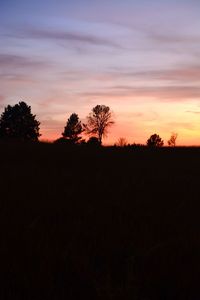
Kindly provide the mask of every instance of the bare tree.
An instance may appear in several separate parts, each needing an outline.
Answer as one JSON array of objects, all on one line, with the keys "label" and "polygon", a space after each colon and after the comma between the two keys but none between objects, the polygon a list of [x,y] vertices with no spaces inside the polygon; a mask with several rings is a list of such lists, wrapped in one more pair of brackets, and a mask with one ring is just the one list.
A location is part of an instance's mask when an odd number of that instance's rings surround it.
[{"label": "bare tree", "polygon": [[87,118],[87,122],[84,126],[85,131],[87,134],[97,136],[98,139],[100,144],[102,144],[102,138],[106,136],[108,132],[108,128],[112,125],[114,124],[114,122],[112,118],[112,114],[109,107],[104,105],[98,105],[94,107],[91,112],[88,116]]},{"label": "bare tree", "polygon": [[176,146],[176,142],[178,135],[177,133],[172,133],[170,139],[168,141],[168,145],[171,147],[175,147]]},{"label": "bare tree", "polygon": [[120,147],[124,147],[127,146],[127,142],[126,138],[120,137],[117,142],[116,145]]}]

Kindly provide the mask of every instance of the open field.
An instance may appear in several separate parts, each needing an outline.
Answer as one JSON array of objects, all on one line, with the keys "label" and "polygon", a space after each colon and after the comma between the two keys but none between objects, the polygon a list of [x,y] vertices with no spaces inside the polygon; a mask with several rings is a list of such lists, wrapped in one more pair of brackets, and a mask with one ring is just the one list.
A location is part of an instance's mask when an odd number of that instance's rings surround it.
[{"label": "open field", "polygon": [[0,208],[0,299],[41,300],[50,299],[54,300],[71,299],[136,299],[140,300],[173,299],[200,299],[199,279],[200,275],[200,148],[167,148],[151,150],[146,148],[108,148],[96,149],[85,147],[70,148],[63,145],[37,144],[0,144],[1,195]]}]

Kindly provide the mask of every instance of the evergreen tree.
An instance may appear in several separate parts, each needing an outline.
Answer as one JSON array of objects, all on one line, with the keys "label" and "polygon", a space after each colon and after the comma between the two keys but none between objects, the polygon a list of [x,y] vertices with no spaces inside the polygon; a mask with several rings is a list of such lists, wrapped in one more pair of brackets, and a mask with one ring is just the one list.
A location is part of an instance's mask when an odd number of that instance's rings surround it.
[{"label": "evergreen tree", "polygon": [[40,123],[36,120],[36,116],[31,113],[31,107],[29,106],[24,102],[19,102],[19,104],[15,104],[14,106],[8,105],[5,109],[0,118],[0,138],[9,139],[13,139],[27,141],[37,141],[40,135],[39,132],[39,127]]},{"label": "evergreen tree", "polygon": [[73,113],[68,120],[64,129],[64,132],[62,134],[64,138],[72,142],[72,143],[76,143],[82,138],[79,136],[83,131],[83,130],[81,122],[79,119],[78,115],[75,113]]}]

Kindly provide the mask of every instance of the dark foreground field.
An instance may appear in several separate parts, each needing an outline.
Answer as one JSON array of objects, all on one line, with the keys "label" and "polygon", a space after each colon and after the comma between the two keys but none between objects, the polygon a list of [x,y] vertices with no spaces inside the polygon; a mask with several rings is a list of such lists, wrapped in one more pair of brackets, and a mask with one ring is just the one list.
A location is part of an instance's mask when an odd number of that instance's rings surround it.
[{"label": "dark foreground field", "polygon": [[152,151],[142,148],[115,149],[69,148],[64,145],[54,145],[42,144],[34,145],[0,144],[1,195],[0,204],[0,299],[40,300],[87,299],[125,299],[148,300],[167,299],[196,300],[200,298],[200,149],[193,148],[160,149]]}]

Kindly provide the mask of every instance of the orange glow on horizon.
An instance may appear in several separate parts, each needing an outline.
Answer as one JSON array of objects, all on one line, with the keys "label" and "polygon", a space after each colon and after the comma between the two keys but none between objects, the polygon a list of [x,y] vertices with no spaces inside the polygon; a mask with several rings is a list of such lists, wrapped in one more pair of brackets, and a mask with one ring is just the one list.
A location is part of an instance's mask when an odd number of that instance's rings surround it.
[{"label": "orange glow on horizon", "polygon": [[[88,104],[75,110],[71,107],[71,111],[66,114],[63,113],[64,107],[60,107],[60,113],[57,118],[51,119],[44,122],[41,121],[41,136],[40,140],[44,140],[53,141],[61,137],[66,122],[71,113],[76,112],[84,124],[85,120],[85,117],[97,103],[101,104],[103,103],[109,106],[113,112],[113,116],[115,123],[109,130],[107,138],[103,138],[103,144],[108,145],[112,145],[116,143],[120,137],[124,137],[131,144],[145,144],[150,135],[155,133],[159,134],[164,141],[166,146],[172,132],[178,132],[177,145],[184,146],[200,145],[200,120],[199,111],[197,110],[198,102],[195,98],[192,102],[187,101],[181,102],[160,102],[156,99],[153,99],[146,97],[139,98],[133,102],[131,96],[125,98],[122,96],[116,103],[114,98],[109,98],[104,96],[89,105]],[[126,106],[124,105],[124,101],[126,101]]]}]

